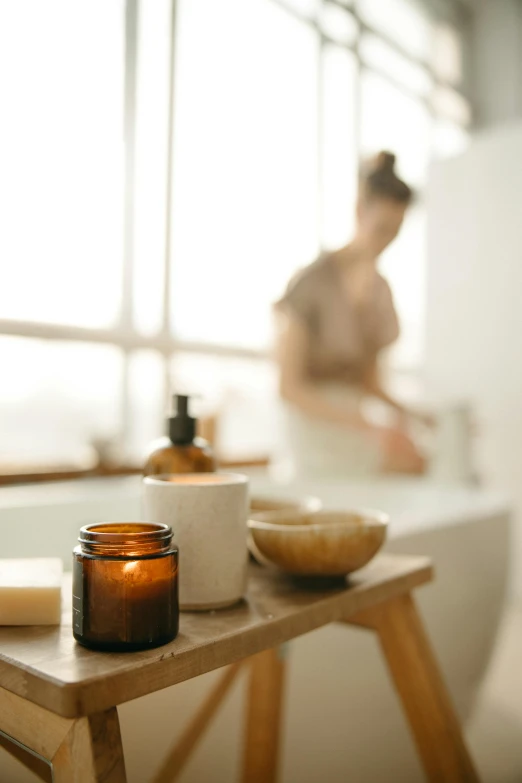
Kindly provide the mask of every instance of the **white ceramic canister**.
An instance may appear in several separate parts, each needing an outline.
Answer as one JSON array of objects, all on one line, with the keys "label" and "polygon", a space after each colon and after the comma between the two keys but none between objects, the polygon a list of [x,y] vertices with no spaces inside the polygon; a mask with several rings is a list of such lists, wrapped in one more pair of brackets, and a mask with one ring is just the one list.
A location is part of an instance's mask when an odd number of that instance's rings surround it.
[{"label": "white ceramic canister", "polygon": [[248,493],[248,478],[240,474],[216,473],[200,473],[144,477],[143,482],[146,520],[163,523],[172,527],[175,541],[179,548],[179,601],[181,610],[206,610],[223,608],[234,604],[242,598],[246,588]]}]

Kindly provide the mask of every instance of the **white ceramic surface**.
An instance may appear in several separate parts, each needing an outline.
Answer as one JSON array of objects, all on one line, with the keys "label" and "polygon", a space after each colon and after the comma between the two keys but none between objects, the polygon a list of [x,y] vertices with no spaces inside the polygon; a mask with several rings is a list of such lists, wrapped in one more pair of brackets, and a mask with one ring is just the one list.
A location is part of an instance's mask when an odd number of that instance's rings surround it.
[{"label": "white ceramic surface", "polygon": [[246,539],[246,522],[248,514],[248,480],[244,475],[210,473],[177,475],[161,477],[146,477],[143,481],[146,518],[150,521],[165,523],[172,527],[175,541],[180,549],[180,609],[185,610],[203,610],[223,608],[234,604],[243,597],[246,587],[247,546]]},{"label": "white ceramic surface", "polygon": [[301,497],[290,498],[264,494],[250,495],[250,518],[256,518],[258,514],[275,511],[290,511],[317,512],[322,508],[322,501],[317,497],[305,495]]}]

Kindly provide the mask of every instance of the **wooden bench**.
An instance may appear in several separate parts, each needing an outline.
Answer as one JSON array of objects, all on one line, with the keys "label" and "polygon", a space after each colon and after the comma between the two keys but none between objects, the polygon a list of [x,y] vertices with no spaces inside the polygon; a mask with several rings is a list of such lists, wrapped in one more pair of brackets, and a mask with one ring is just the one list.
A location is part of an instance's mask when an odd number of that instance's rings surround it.
[{"label": "wooden bench", "polygon": [[76,644],[71,633],[70,605],[66,606],[61,628],[0,628],[0,743],[43,779],[63,783],[125,783],[126,777],[117,710],[118,705],[221,667],[227,667],[209,697],[153,777],[153,783],[170,783],[177,777],[242,666],[249,666],[248,702],[242,775],[244,783],[273,783],[277,777],[286,662],[280,646],[294,638],[333,622],[345,622],[375,631],[407,717],[429,782],[438,783],[471,783],[478,780],[464,742],[461,731],[412,596],[412,591],[434,577],[428,559],[383,555],[352,576],[346,585],[300,589],[293,581],[252,564],[246,601],[231,610],[202,614],[182,613],[180,634],[174,642],[153,650],[123,654],[94,653]]}]

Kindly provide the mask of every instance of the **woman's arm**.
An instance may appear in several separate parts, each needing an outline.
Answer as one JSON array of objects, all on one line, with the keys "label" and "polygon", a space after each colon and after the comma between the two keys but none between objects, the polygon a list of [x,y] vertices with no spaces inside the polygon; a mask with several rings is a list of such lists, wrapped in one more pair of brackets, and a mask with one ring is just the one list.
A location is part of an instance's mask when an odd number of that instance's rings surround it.
[{"label": "woman's arm", "polygon": [[314,384],[308,380],[306,372],[306,358],[308,346],[308,337],[306,328],[300,320],[291,314],[287,313],[278,313],[278,335],[277,356],[280,372],[279,388],[281,397],[309,416],[334,424],[341,425],[351,429],[365,429],[367,426],[362,417],[356,413],[350,412],[329,402],[315,389]]},{"label": "woman's arm", "polygon": [[402,472],[421,473],[424,468],[424,462],[405,433],[398,429],[375,426],[365,421],[360,414],[352,412],[328,402],[307,379],[306,373],[307,335],[305,326],[296,318],[289,314],[279,314],[278,347],[277,355],[280,371],[280,391],[281,397],[294,405],[304,413],[312,417],[352,430],[356,429],[376,439],[383,453],[383,469]]},{"label": "woman's arm", "polygon": [[364,386],[365,390],[368,394],[377,398],[389,405],[395,412],[402,416],[408,413],[407,409],[393,397],[389,395],[383,386],[377,358],[375,357],[368,363],[364,378]]},{"label": "woman's arm", "polygon": [[401,419],[416,419],[429,426],[433,426],[434,420],[432,416],[410,409],[403,405],[395,398],[387,392],[383,385],[379,369],[377,357],[370,361],[366,370],[364,381],[364,387],[367,393],[379,399],[392,408]]}]

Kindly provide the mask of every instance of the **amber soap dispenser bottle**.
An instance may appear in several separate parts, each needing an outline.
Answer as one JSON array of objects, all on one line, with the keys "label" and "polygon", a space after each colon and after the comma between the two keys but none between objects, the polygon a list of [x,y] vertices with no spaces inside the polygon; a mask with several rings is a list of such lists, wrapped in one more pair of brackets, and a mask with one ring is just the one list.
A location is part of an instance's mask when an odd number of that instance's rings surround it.
[{"label": "amber soap dispenser bottle", "polygon": [[205,440],[196,436],[197,420],[189,415],[189,396],[176,394],[174,398],[174,404],[175,414],[168,419],[168,437],[156,444],[145,465],[144,475],[152,475],[184,473],[201,473],[212,472],[216,470],[216,466],[212,450]]}]

